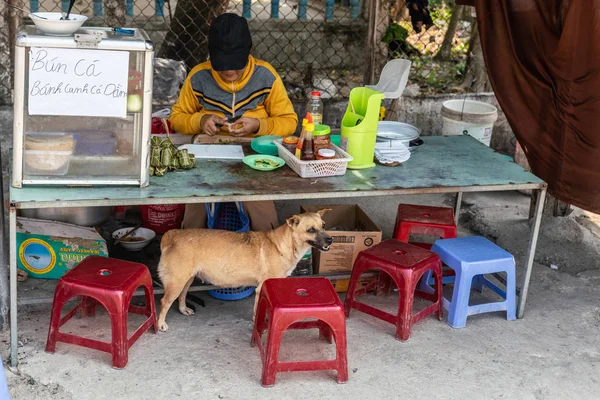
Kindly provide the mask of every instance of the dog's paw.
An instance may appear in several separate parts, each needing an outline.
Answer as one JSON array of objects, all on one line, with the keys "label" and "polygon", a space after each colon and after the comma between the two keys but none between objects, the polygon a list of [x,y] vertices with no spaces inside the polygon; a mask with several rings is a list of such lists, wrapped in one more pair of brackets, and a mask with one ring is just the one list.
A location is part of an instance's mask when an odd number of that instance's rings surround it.
[{"label": "dog's paw", "polygon": [[168,331],[168,326],[166,322],[161,322],[163,323],[159,323],[159,331],[164,332]]},{"label": "dog's paw", "polygon": [[185,307],[183,308],[179,308],[180,313],[187,316],[190,316],[194,314],[194,310],[190,309],[192,308]]}]

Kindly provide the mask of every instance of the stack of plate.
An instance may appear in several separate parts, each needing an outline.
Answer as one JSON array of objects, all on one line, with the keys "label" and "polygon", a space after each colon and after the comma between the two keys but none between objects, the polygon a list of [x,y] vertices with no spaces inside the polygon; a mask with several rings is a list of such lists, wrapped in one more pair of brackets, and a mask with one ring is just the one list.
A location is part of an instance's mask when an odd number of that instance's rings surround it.
[{"label": "stack of plate", "polygon": [[410,142],[419,138],[420,132],[417,128],[411,125],[399,122],[389,121],[381,121],[378,125],[378,130],[375,151],[375,156],[381,164],[394,165],[405,162],[410,158]]}]

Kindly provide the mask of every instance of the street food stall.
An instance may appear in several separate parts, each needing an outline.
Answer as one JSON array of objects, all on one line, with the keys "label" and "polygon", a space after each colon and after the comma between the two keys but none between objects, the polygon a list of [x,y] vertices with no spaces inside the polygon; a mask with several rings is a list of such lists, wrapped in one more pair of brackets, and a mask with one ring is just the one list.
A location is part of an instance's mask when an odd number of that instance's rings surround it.
[{"label": "street food stall", "polygon": [[[342,122],[341,135],[318,139],[318,144],[327,148],[316,149],[321,159],[303,159],[293,153],[293,144],[274,137],[263,152],[257,145],[223,149],[223,143],[175,146],[168,136],[151,136],[152,66],[152,44],[141,29],[126,37],[108,28],[86,28],[71,36],[59,38],[41,34],[32,27],[26,27],[17,40],[15,88],[15,117],[12,180],[9,203],[11,362],[16,367],[18,360],[18,308],[23,305],[51,302],[53,296],[35,291],[19,292],[17,285],[19,254],[17,250],[18,214],[21,210],[69,207],[106,207],[301,199],[322,199],[425,194],[456,194],[455,219],[459,214],[463,192],[532,190],[535,211],[524,275],[520,288],[518,315],[523,315],[547,185],[537,177],[468,135],[419,138],[418,148],[409,154],[408,145],[417,137],[377,137],[378,118],[384,93],[372,88],[357,88],[351,94],[347,112]],[[330,131],[307,121],[305,132]],[[212,289],[210,285],[192,285],[191,291]],[[330,278],[348,278],[348,274],[326,275]],[[48,287],[53,288],[56,281],[46,281]],[[157,285],[155,293],[163,293]]]}]

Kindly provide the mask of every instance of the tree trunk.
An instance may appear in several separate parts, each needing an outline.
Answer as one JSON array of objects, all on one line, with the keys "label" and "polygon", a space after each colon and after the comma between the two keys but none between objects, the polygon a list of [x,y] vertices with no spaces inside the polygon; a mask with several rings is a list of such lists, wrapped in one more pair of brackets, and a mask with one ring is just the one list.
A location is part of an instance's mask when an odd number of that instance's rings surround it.
[{"label": "tree trunk", "polygon": [[15,10],[6,6],[6,5],[3,1],[0,5],[0,26],[9,28],[5,29],[5,33],[0,34],[0,105],[7,105],[12,103],[11,93],[10,89],[12,85],[12,48],[10,39],[12,34],[16,34],[16,32],[12,32],[11,26],[10,17],[15,18]]},{"label": "tree trunk", "polygon": [[440,48],[434,59],[439,60],[447,60],[450,58],[454,37],[460,18],[463,12],[464,6],[455,5],[452,11],[452,15],[450,20],[448,24],[448,28],[445,34],[444,39]]},{"label": "tree trunk", "polygon": [[408,9],[406,6],[406,0],[394,0],[393,12],[391,16],[392,20],[391,22],[396,23],[406,20],[410,19]]},{"label": "tree trunk", "polygon": [[363,84],[375,84],[383,68],[388,60],[388,45],[381,40],[386,31],[390,21],[390,14],[391,2],[383,0],[370,0],[369,4],[367,49],[367,55],[366,66],[363,78]]},{"label": "tree trunk", "polygon": [[465,77],[461,86],[464,89],[476,93],[487,92],[491,92],[492,88],[489,80],[483,55],[478,27],[476,23],[473,26],[472,36],[469,47],[469,56],[467,62]]},{"label": "tree trunk", "polygon": [[104,22],[109,27],[115,28],[118,27],[122,27],[126,25],[126,0],[105,0],[104,6],[105,8],[106,14]]},{"label": "tree trunk", "polygon": [[227,10],[229,0],[205,0],[201,1],[189,0],[179,0],[168,32],[159,52],[159,57],[184,61],[189,70],[199,63],[205,62],[208,58],[208,33],[209,27],[215,17],[223,13]]}]

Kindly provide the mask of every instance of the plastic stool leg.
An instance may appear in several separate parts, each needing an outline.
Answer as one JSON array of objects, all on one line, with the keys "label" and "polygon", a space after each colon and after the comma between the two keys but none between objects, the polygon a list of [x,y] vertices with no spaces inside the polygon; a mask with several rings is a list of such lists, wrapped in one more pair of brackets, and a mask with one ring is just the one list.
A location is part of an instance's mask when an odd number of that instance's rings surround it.
[{"label": "plastic stool leg", "polygon": [[424,273],[424,274],[419,281],[418,288],[421,291],[427,293],[433,294],[435,293],[435,289],[430,286],[429,283],[431,279],[433,274],[433,270],[429,270]]},{"label": "plastic stool leg", "polygon": [[399,305],[396,326],[396,339],[403,341],[409,340],[411,331],[412,321],[412,312],[414,296],[414,289],[410,282],[404,282],[404,286],[402,290],[399,290]]},{"label": "plastic stool leg", "polygon": [[279,348],[283,332],[277,330],[274,323],[270,323],[269,332],[267,342],[267,346],[264,363],[263,362],[262,382],[262,386],[266,387],[273,386],[275,382],[277,371]]},{"label": "plastic stool leg", "polygon": [[149,318],[153,318],[153,329],[154,333],[158,333],[158,325],[157,320],[156,309],[151,281],[144,284],[144,288],[146,301],[146,307]]},{"label": "plastic stool leg", "polygon": [[333,335],[331,327],[325,322],[320,320],[316,323],[318,324],[319,334],[319,338],[327,340],[330,344],[333,343]]},{"label": "plastic stool leg", "polygon": [[448,315],[448,324],[454,328],[461,328],[465,327],[468,314],[468,306],[472,280],[472,276],[469,274],[463,274],[461,270],[457,270],[454,288],[453,290],[452,301],[449,306]]},{"label": "plastic stool leg", "polygon": [[[335,340],[336,345],[337,375],[337,383],[346,383],[348,380],[348,372],[347,351],[347,347],[346,334],[345,329],[336,331]],[[343,318],[343,314],[341,317]]]},{"label": "plastic stool leg", "polygon": [[506,293],[507,313],[507,320],[516,320],[516,273],[515,268],[513,263],[512,268],[506,271],[507,277]]},{"label": "plastic stool leg", "polygon": [[98,303],[95,299],[87,296],[83,296],[82,298],[81,305],[81,309],[80,313],[81,317],[83,317],[87,316],[92,317],[96,315],[96,307]]},{"label": "plastic stool leg", "polygon": [[435,287],[434,292],[437,296],[438,312],[438,320],[442,321],[443,317],[443,277],[441,267],[435,274]]},{"label": "plastic stool leg", "polygon": [[111,315],[112,335],[112,346],[111,350],[113,367],[119,369],[125,368],[128,362],[128,349],[127,326],[128,317],[127,310],[124,312],[119,312]]},{"label": "plastic stool leg", "polygon": [[352,273],[346,297],[345,304],[345,316],[349,317],[355,298],[355,293],[358,280],[361,274],[363,269],[362,264],[359,260],[359,262],[355,263]]},{"label": "plastic stool leg", "polygon": [[[55,351],[57,339],[57,335],[59,331],[59,327],[61,316],[61,312],[65,303],[66,303],[66,299],[62,298],[57,300],[55,295],[55,299],[52,308],[51,318],[49,328],[46,347],[45,351],[49,353],[54,353]],[[57,291],[61,288],[57,288]]]},{"label": "plastic stool leg", "polygon": [[379,282],[377,288],[376,295],[378,296],[382,295],[386,296],[390,295],[390,294],[392,290],[392,285],[393,281],[389,275],[383,271],[380,271],[378,279]]},{"label": "plastic stool leg", "polygon": [[485,279],[484,275],[476,275],[473,279],[472,284],[472,288],[480,293],[483,293],[485,286]]}]

